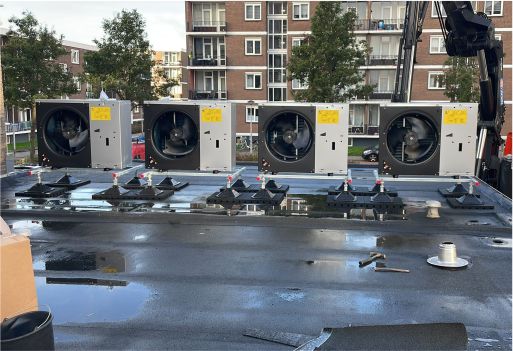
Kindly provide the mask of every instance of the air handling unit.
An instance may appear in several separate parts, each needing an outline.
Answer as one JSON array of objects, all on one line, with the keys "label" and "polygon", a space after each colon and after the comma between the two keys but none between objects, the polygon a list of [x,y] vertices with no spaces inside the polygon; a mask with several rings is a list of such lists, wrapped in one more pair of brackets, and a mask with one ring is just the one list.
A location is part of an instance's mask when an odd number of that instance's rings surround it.
[{"label": "air handling unit", "polygon": [[38,156],[40,165],[60,168],[64,167],[83,168],[123,168],[131,165],[131,106],[129,101],[105,100],[37,100],[36,104],[38,141]]},{"label": "air handling unit", "polygon": [[428,105],[424,104],[398,104],[385,105],[380,107],[379,162],[379,174],[400,175],[430,175],[453,176],[473,175],[475,168],[477,122],[478,104],[453,103]]},{"label": "air handling unit", "polygon": [[235,106],[228,102],[206,102],[198,101],[190,102],[180,101],[163,100],[146,102],[144,106],[144,115],[146,154],[146,167],[161,170],[194,170],[217,171],[231,171],[235,166]]},{"label": "air handling unit", "polygon": [[273,173],[284,172],[347,174],[348,135],[348,104],[274,103],[259,105],[259,170]]}]

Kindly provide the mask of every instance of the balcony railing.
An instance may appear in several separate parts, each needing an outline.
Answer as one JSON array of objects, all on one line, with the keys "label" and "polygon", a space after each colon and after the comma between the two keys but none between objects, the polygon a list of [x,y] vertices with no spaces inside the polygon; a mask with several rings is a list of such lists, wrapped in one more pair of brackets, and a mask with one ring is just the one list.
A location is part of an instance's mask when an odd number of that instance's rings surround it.
[{"label": "balcony railing", "polygon": [[226,22],[224,21],[193,21],[192,24],[192,30],[195,32],[226,32]]},{"label": "balcony railing", "polygon": [[352,135],[378,135],[379,133],[379,126],[364,124],[365,125],[353,126],[355,125],[350,125],[348,129],[349,134]]},{"label": "balcony railing", "polygon": [[370,55],[367,60],[367,65],[397,65],[398,55]]},{"label": "balcony railing", "polygon": [[398,30],[403,28],[404,19],[357,19],[355,25],[355,30],[377,30],[381,31],[394,30]]},{"label": "balcony railing", "polygon": [[189,98],[195,100],[215,100],[220,99],[224,100],[227,99],[227,92],[223,90],[224,91],[218,90],[219,91],[211,90],[195,90],[189,92]]},{"label": "balcony railing", "polygon": [[373,91],[369,96],[370,99],[389,100],[392,98],[393,92],[391,91]]},{"label": "balcony railing", "polygon": [[189,63],[193,66],[226,66],[227,64],[227,58],[225,57],[206,57],[208,58],[202,57],[194,57],[190,60],[191,62]]},{"label": "balcony railing", "polygon": [[93,99],[95,98],[94,93],[90,91],[86,91],[86,98],[89,99]]},{"label": "balcony railing", "polygon": [[24,131],[32,129],[31,128],[31,121],[27,121],[23,122],[9,124],[6,124],[6,133],[12,133]]}]

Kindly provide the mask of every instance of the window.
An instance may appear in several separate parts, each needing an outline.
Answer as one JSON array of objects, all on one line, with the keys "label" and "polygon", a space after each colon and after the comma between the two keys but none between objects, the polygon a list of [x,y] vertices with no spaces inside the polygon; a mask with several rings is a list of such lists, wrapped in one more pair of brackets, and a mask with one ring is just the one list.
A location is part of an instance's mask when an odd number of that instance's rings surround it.
[{"label": "window", "polygon": [[485,14],[489,16],[502,16],[503,8],[503,1],[485,1],[484,10]]},{"label": "window", "polygon": [[79,54],[79,50],[73,49],[71,49],[71,63],[75,64],[79,64],[80,63]]},{"label": "window", "polygon": [[495,39],[501,41],[502,39],[502,35],[500,34],[495,34]]},{"label": "window", "polygon": [[286,54],[269,54],[268,57],[268,72],[269,78],[268,76],[269,83],[286,83]]},{"label": "window", "polygon": [[260,73],[246,73],[246,89],[261,89],[262,87],[262,74]]},{"label": "window", "polygon": [[353,138],[348,138],[348,146],[352,147],[353,145]]},{"label": "window", "polygon": [[172,53],[171,54],[171,62],[173,63],[177,63],[179,62],[178,57],[178,53],[174,52]]},{"label": "window", "polygon": [[140,113],[140,106],[138,105],[134,107],[133,112],[134,113]]},{"label": "window", "polygon": [[444,73],[442,72],[429,72],[428,75],[428,89],[435,90],[445,89],[445,87],[443,84],[443,79]]},{"label": "window", "polygon": [[269,88],[269,96],[268,100],[271,101],[285,101],[286,99],[286,88],[272,87],[273,88]]},{"label": "window", "polygon": [[246,122],[249,123],[251,122],[256,123],[258,122],[258,106],[246,106]]},{"label": "window", "polygon": [[283,19],[276,20],[272,19],[268,21],[268,31],[269,35],[268,40],[268,48],[272,50],[273,49],[287,49],[287,20],[281,20]]},{"label": "window", "polygon": [[306,82],[302,82],[298,79],[292,79],[292,89],[299,90],[303,90],[308,88],[308,83]]},{"label": "window", "polygon": [[164,52],[164,55],[163,64],[167,65],[168,64],[171,62],[171,53],[169,52]]},{"label": "window", "polygon": [[434,18],[438,17],[436,9],[435,2],[437,2],[439,3],[442,14],[442,17],[447,17],[444,7],[442,5],[441,1],[432,1],[431,4],[431,11],[432,9],[431,17],[435,17]]},{"label": "window", "polygon": [[68,72],[68,69],[67,64],[61,63],[59,63],[59,65],[63,71],[64,72]]},{"label": "window", "polygon": [[245,4],[245,20],[248,21],[254,21],[261,20],[261,4],[259,3],[249,3]]},{"label": "window", "polygon": [[77,92],[80,92],[81,90],[81,83],[79,79],[79,77],[75,77],[77,76],[73,77],[73,81],[75,85]]},{"label": "window", "polygon": [[305,20],[309,19],[309,3],[294,3],[293,6],[293,19],[296,20]]},{"label": "window", "polygon": [[435,35],[431,36],[430,37],[430,54],[446,54],[445,43],[443,36]]},{"label": "window", "polygon": [[261,39],[259,38],[251,38],[245,40],[245,54],[248,55],[261,55]]},{"label": "window", "polygon": [[273,2],[269,1],[267,6],[268,10],[268,15],[286,15],[287,13],[287,2],[271,1]]},{"label": "window", "polygon": [[304,40],[304,38],[302,37],[300,38],[292,38],[292,47],[294,47],[301,46]]}]

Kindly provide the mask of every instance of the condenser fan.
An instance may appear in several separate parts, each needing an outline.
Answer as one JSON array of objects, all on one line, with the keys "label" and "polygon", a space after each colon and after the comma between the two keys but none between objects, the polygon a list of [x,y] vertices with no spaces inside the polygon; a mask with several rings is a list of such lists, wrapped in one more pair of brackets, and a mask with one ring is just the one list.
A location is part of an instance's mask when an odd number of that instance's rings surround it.
[{"label": "condenser fan", "polygon": [[153,138],[156,149],[168,158],[181,158],[191,153],[198,143],[198,130],[191,117],[184,113],[176,111],[171,111],[163,114],[156,120],[153,129]]},{"label": "condenser fan", "polygon": [[413,164],[422,162],[430,158],[436,152],[438,145],[438,132],[431,120],[425,116],[418,114],[405,114],[395,119],[390,125],[387,132],[387,147],[392,156],[399,161],[408,164]]},{"label": "condenser fan", "polygon": [[88,125],[84,117],[73,111],[64,109],[62,109],[53,113],[47,121],[44,132],[44,137],[49,147],[57,154],[65,156],[71,156],[77,154],[83,150],[89,141],[89,130]]},{"label": "condenser fan", "polygon": [[274,156],[284,161],[295,161],[304,157],[310,149],[313,143],[313,133],[312,128],[305,117],[297,113],[285,112],[278,115],[271,120],[266,130],[266,142],[269,149]]}]

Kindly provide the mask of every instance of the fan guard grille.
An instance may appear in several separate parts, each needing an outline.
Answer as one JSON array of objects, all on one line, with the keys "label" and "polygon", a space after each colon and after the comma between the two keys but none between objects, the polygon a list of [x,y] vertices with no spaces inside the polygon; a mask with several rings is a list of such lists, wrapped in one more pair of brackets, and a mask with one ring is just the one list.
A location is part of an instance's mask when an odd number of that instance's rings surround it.
[{"label": "fan guard grille", "polygon": [[421,163],[429,159],[434,155],[438,148],[439,134],[436,127],[431,119],[424,115],[419,113],[404,113],[393,120],[390,124],[387,131],[386,138],[388,152],[398,161],[405,164],[416,164]]},{"label": "fan guard grille", "polygon": [[194,151],[198,144],[199,136],[198,129],[192,118],[188,115],[179,111],[167,111],[159,116],[155,121],[152,129],[153,143],[156,150],[163,156],[170,159],[177,159],[185,157]]},{"label": "fan guard grille", "polygon": [[314,133],[311,125],[307,118],[301,114],[293,112],[282,112],[271,119],[265,131],[265,140],[267,147],[273,156],[285,162],[293,162],[302,159],[310,150],[313,144]]},{"label": "fan guard grille", "polygon": [[74,111],[66,109],[60,109],[55,111],[54,111],[46,121],[43,133],[43,137],[50,149],[56,154],[64,156],[72,156],[82,152],[87,145],[89,140],[89,130],[86,118],[80,114]]}]

